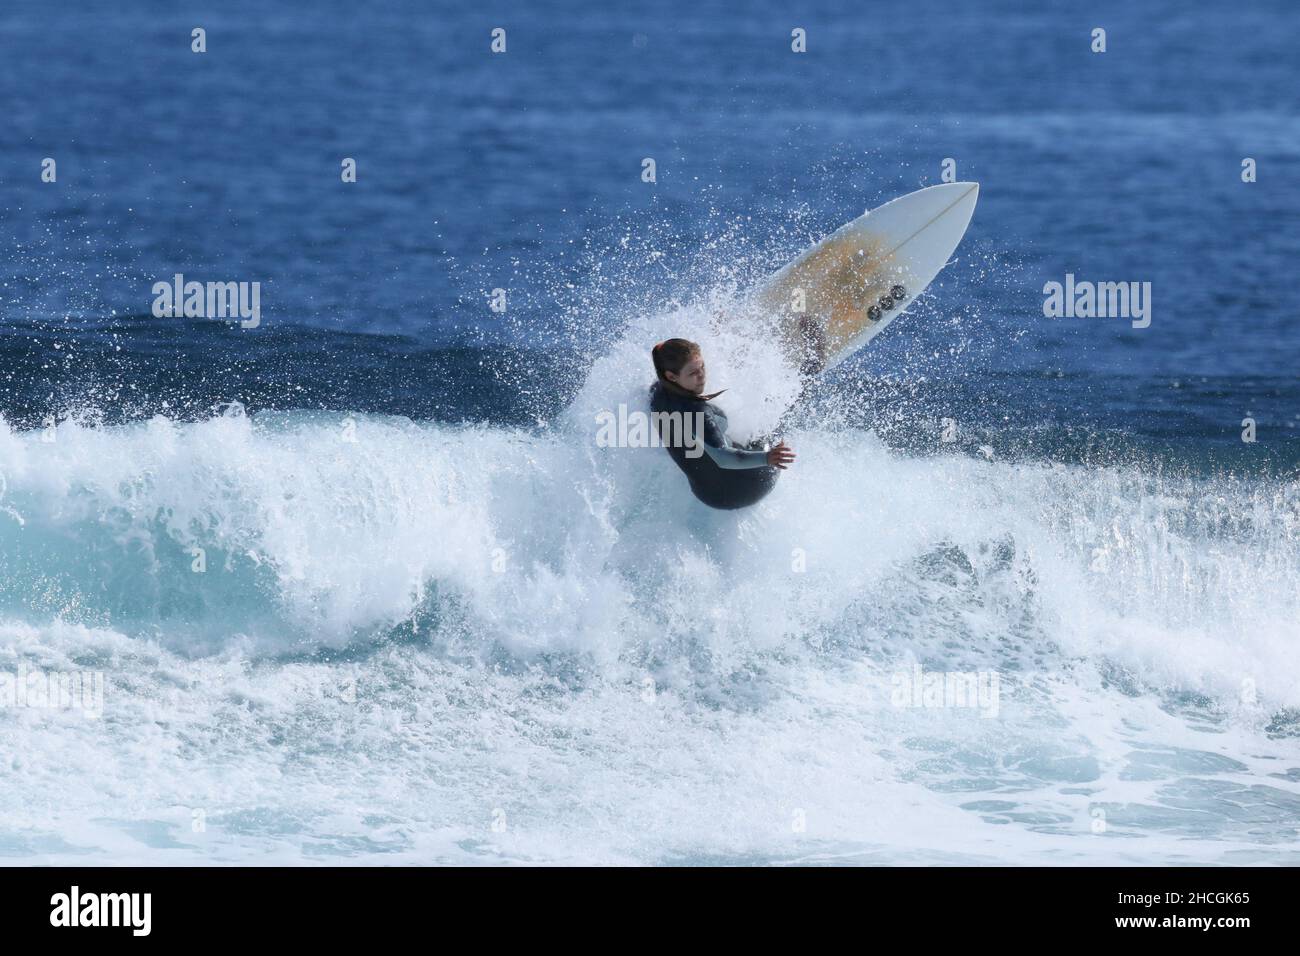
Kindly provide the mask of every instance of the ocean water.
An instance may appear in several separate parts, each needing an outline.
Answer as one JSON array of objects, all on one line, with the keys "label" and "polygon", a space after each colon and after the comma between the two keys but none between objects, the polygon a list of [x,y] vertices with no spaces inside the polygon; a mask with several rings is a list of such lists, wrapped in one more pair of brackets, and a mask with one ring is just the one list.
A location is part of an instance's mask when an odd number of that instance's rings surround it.
[{"label": "ocean water", "polygon": [[[1293,278],[1300,233],[1295,6],[1261,1],[1193,12],[1184,5],[951,4],[663,5],[641,10],[539,3],[433,14],[415,2],[359,7],[330,0],[309,17],[257,5],[12,4],[0,22],[0,93],[11,106],[0,145],[0,863],[1298,864],[1300,857],[1300,296]],[[651,343],[678,333],[699,340],[738,436],[768,429],[799,386],[737,303],[754,281],[863,209],[938,180],[945,157],[982,190],[970,233],[931,291],[862,354],[825,378],[790,425],[799,460],[758,508],[723,514],[699,506],[662,450],[599,447],[596,415],[644,405]],[[180,271],[189,279],[262,282],[262,325],[153,318],[151,285]],[[1044,318],[1042,288],[1068,272],[1083,280],[1152,282],[1152,321]],[[924,677],[971,675],[976,700],[930,697]],[[43,707],[38,691],[77,678],[80,697]],[[494,26],[509,32],[505,57],[486,50]],[[808,29],[809,54],[788,52],[793,27]],[[208,53],[189,52],[192,27],[208,29]],[[343,156],[357,158],[358,182],[339,181]],[[487,308],[492,288],[508,290],[504,315]],[[1088,51],[1096,26],[1107,29],[1107,53]],[[57,159],[57,182],[40,181],[42,158]],[[640,181],[644,157],[657,159],[658,182]]]}]

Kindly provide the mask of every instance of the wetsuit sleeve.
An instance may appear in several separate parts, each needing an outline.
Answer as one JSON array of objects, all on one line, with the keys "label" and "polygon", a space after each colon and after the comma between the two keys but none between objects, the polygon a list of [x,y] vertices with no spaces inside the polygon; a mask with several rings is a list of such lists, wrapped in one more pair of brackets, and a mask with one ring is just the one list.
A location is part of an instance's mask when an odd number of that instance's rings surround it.
[{"label": "wetsuit sleeve", "polygon": [[767,462],[767,452],[756,450],[744,450],[728,446],[717,447],[711,444],[706,440],[703,444],[704,450],[719,467],[725,469],[747,469],[765,466]]},{"label": "wetsuit sleeve", "polygon": [[753,451],[736,448],[728,440],[723,426],[718,419],[725,423],[725,416],[706,414],[704,420],[702,443],[704,450],[718,467],[729,470],[751,469],[767,465],[767,453],[763,451]]},{"label": "wetsuit sleeve", "polygon": [[733,446],[712,416],[708,416],[705,420],[702,445],[705,451],[718,467],[730,470],[747,469],[761,467],[767,465],[767,455],[766,451],[741,449]]},{"label": "wetsuit sleeve", "polygon": [[726,417],[711,406],[706,406],[706,410],[700,415],[702,428],[700,436],[696,440],[717,467],[727,470],[738,470],[759,468],[767,464],[767,452],[737,448],[726,438]]}]

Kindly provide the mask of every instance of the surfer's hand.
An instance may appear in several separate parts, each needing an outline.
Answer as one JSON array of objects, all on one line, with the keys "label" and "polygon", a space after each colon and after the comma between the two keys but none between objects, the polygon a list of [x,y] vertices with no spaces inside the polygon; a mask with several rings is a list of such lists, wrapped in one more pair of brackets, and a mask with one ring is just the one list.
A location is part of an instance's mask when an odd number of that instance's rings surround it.
[{"label": "surfer's hand", "polygon": [[794,452],[782,441],[769,450],[767,454],[767,461],[768,465],[784,470],[795,460],[796,456]]}]

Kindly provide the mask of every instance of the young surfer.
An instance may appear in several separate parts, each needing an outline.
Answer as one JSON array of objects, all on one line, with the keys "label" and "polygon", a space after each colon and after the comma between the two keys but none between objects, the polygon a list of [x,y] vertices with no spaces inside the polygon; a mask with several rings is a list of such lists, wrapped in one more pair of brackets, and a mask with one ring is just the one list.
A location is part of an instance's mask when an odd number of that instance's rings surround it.
[{"label": "young surfer", "polygon": [[[658,380],[651,386],[650,403],[653,413],[676,413],[680,422],[702,422],[702,434],[689,434],[686,441],[672,441],[664,433],[663,442],[674,462],[686,474],[693,492],[702,503],[718,509],[735,509],[755,504],[771,491],[781,470],[786,469],[796,456],[783,441],[768,450],[747,448],[735,445],[727,437],[728,416],[710,400],[722,393],[704,394],[705,366],[699,345],[686,339],[674,338],[655,344],[651,354]],[[688,454],[688,446],[698,442],[704,453]],[[663,432],[668,432],[665,416],[657,419]]]}]

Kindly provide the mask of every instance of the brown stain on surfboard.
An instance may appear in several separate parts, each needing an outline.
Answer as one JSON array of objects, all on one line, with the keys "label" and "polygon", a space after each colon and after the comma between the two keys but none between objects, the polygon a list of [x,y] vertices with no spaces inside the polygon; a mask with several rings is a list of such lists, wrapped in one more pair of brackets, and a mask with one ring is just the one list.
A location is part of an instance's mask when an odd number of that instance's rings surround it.
[{"label": "brown stain on surfboard", "polygon": [[[850,344],[861,331],[872,323],[867,311],[901,279],[902,270],[894,267],[893,254],[882,254],[881,241],[856,234],[829,242],[795,265],[765,297],[767,304],[781,315],[781,342],[784,350],[798,366],[808,372],[820,370],[828,359]],[[792,311],[792,300],[795,289],[804,290],[806,311],[802,316]]]}]

